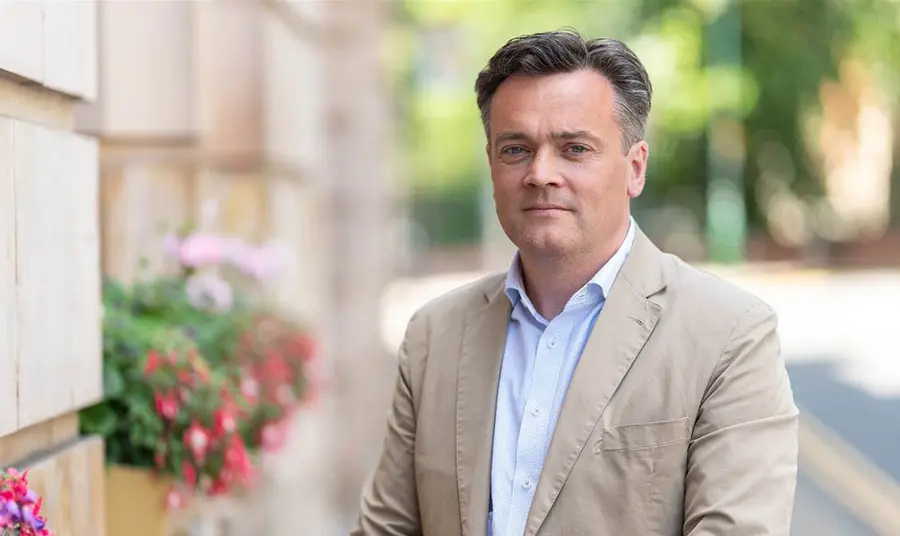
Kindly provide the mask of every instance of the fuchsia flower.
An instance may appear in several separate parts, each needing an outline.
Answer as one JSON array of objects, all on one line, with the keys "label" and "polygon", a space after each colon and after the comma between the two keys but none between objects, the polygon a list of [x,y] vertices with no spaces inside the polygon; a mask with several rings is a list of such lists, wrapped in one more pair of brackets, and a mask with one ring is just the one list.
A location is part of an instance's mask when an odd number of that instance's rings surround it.
[{"label": "fuchsia flower", "polygon": [[229,411],[222,409],[218,409],[214,415],[214,437],[221,437],[235,432],[237,428],[237,423],[233,414]]},{"label": "fuchsia flower", "polygon": [[144,374],[147,375],[151,374],[156,371],[159,366],[160,366],[161,360],[158,353],[154,350],[148,351],[148,353],[144,371]]},{"label": "fuchsia flower", "polygon": [[211,440],[209,432],[206,430],[195,421],[185,432],[183,440],[185,445],[192,454],[197,463],[202,465],[207,455]]},{"label": "fuchsia flower", "polygon": [[40,514],[42,499],[32,490],[28,488],[27,471],[20,474],[16,469],[10,468],[0,478],[0,534],[13,534],[21,536],[52,536],[52,532],[46,527],[46,521]]},{"label": "fuchsia flower", "polygon": [[174,394],[167,394],[165,395],[158,393],[154,395],[156,412],[165,419],[169,421],[173,420],[177,415],[178,411],[178,401]]},{"label": "fuchsia flower", "polygon": [[195,487],[197,483],[197,471],[195,467],[189,462],[186,459],[183,463],[182,471],[184,478],[186,484],[191,487]]}]

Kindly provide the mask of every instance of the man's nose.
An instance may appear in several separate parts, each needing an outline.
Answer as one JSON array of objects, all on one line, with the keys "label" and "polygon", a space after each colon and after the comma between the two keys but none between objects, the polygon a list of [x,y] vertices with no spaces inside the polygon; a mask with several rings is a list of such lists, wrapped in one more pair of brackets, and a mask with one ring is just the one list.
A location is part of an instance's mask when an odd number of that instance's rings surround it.
[{"label": "man's nose", "polygon": [[526,185],[540,188],[550,186],[559,186],[561,183],[558,167],[552,151],[542,148],[536,152],[529,166],[526,177]]}]

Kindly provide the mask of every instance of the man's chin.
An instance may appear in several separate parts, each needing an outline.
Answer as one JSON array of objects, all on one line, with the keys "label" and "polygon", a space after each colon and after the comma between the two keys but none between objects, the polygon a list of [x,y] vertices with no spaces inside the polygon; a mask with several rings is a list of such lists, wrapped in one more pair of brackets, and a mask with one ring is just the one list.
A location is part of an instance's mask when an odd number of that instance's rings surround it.
[{"label": "man's chin", "polygon": [[563,237],[553,236],[542,236],[538,237],[531,237],[525,240],[524,239],[518,248],[528,255],[537,258],[556,258],[563,257],[569,254],[572,249],[571,242]]}]

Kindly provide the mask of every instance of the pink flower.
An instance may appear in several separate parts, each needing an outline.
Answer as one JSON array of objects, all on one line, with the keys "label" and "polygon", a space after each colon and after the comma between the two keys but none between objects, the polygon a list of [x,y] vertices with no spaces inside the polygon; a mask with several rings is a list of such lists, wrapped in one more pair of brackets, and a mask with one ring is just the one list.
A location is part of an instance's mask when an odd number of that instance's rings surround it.
[{"label": "pink flower", "polygon": [[242,395],[252,403],[256,400],[259,394],[259,385],[256,379],[250,376],[246,373],[241,382],[240,387]]},{"label": "pink flower", "polygon": [[204,233],[199,233],[187,237],[182,243],[179,250],[181,264],[186,267],[195,268],[218,264],[223,259],[223,240],[216,235]]},{"label": "pink flower", "polygon": [[185,445],[194,457],[198,464],[202,465],[207,454],[210,442],[210,434],[195,421],[185,432],[183,440]]},{"label": "pink flower", "polygon": [[215,275],[209,274],[192,276],[188,281],[186,287],[186,291],[191,304],[198,309],[205,309],[220,312],[227,312],[234,306],[234,293],[230,284],[223,279]]},{"label": "pink flower", "polygon": [[256,246],[240,241],[232,241],[226,249],[226,257],[229,263],[249,277],[259,280],[264,280],[275,275],[287,265],[289,256],[288,252],[283,248],[272,245]]},{"label": "pink flower", "polygon": [[166,498],[166,505],[171,509],[179,509],[183,507],[185,503],[185,497],[179,490],[173,489],[167,493]]},{"label": "pink flower", "polygon": [[261,442],[263,449],[269,452],[273,452],[278,450],[284,445],[287,436],[286,421],[283,421],[275,423],[270,423],[264,426],[261,432]]}]

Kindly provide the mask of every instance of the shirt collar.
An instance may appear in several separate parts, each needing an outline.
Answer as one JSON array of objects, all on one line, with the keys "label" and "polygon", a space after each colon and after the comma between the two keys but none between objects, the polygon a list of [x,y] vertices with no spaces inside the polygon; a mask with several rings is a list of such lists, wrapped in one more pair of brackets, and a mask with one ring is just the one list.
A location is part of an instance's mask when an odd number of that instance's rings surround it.
[{"label": "shirt collar", "polygon": [[[636,222],[631,218],[625,239],[616,252],[610,259],[579,291],[575,293],[566,305],[566,309],[589,304],[594,304],[604,301],[611,291],[611,287],[622,267],[633,245],[636,232]],[[517,251],[508,270],[505,285],[505,292],[514,307],[522,301],[533,315],[539,317],[524,289],[519,252]]]}]

